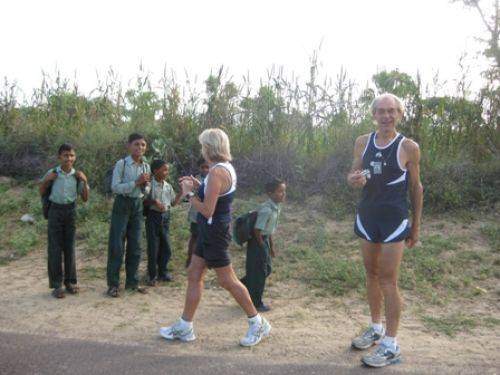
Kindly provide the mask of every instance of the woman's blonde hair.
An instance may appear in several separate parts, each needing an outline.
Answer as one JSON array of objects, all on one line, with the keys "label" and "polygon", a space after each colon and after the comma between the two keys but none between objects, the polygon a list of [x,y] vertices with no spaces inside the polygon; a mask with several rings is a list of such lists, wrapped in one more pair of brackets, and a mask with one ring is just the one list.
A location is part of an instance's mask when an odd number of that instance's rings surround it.
[{"label": "woman's blonde hair", "polygon": [[202,147],[202,153],[205,158],[211,161],[216,162],[222,162],[231,161],[232,157],[230,151],[230,146],[229,139],[226,133],[222,130],[218,128],[212,128],[204,130],[199,137],[199,141]]}]

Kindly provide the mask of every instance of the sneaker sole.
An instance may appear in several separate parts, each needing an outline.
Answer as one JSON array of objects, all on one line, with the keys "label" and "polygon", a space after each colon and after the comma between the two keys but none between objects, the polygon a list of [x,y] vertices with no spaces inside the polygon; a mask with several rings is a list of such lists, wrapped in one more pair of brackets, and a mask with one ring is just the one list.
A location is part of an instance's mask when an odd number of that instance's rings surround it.
[{"label": "sneaker sole", "polygon": [[381,342],[383,337],[378,340],[376,340],[372,343],[366,346],[357,346],[353,343],[351,343],[351,347],[355,349],[361,350],[365,350],[370,348],[375,345],[377,345]]},{"label": "sneaker sole", "polygon": [[351,346],[353,348],[359,350],[365,350],[370,348],[375,345],[377,345],[380,341],[381,340],[377,341],[376,341],[366,346],[358,346],[352,343]]},{"label": "sneaker sole", "polygon": [[165,334],[160,330],[159,332],[160,336],[167,340],[172,341],[178,340],[184,342],[190,342],[195,340],[196,338],[196,337],[193,333],[192,336],[186,337],[175,337]]},{"label": "sneaker sole", "polygon": [[369,367],[378,368],[384,367],[386,366],[400,363],[402,361],[402,357],[400,356],[385,362],[387,363],[377,364],[371,364],[366,362],[362,359],[361,358],[361,362],[365,365]]}]

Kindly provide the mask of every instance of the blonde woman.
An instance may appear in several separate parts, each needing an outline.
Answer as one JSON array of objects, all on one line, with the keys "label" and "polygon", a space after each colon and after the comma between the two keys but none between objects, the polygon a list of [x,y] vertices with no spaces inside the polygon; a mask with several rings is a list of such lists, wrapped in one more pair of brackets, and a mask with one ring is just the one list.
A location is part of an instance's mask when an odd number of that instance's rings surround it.
[{"label": "blonde woman", "polygon": [[[195,337],[193,326],[194,315],[199,304],[204,286],[204,278],[207,268],[211,268],[215,270],[219,284],[229,292],[247,314],[249,327],[246,335],[240,341],[241,346],[254,346],[270,333],[271,327],[267,320],[259,315],[245,286],[238,279],[232,267],[228,250],[231,239],[230,231],[231,215],[231,206],[236,188],[237,176],[231,162],[230,146],[228,136],[220,129],[207,129],[200,134],[199,139],[202,149],[202,155],[210,166],[209,172],[202,183],[191,176],[185,176],[180,179],[183,195],[187,196],[191,204],[198,212],[199,235],[197,245],[188,268],[188,283],[184,308],[181,318],[171,326],[160,328],[160,335],[168,340],[193,341]],[[193,193],[193,189],[198,189],[198,197]]]}]

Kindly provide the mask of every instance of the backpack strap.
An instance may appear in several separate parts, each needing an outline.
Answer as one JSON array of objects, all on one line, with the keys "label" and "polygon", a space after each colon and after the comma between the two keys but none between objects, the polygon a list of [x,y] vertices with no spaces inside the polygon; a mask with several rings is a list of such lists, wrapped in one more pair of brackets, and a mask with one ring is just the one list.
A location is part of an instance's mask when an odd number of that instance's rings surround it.
[{"label": "backpack strap", "polygon": [[[45,191],[44,197],[47,196],[47,200],[48,198],[52,192],[52,185],[54,185],[54,181],[52,180],[49,185]],[[58,177],[60,175],[57,172],[57,167],[54,168],[53,167],[51,173],[57,173]]]},{"label": "backpack strap", "polygon": [[[47,188],[48,194],[50,194],[50,190],[52,189],[52,185],[54,184],[54,180],[53,179]],[[52,169],[52,173],[57,173],[55,174],[59,175],[57,172],[57,167],[56,167]]]},{"label": "backpack strap", "polygon": [[76,188],[77,194],[78,196],[78,192],[80,185],[81,187],[82,181],[80,178],[76,176],[76,171],[74,176],[76,181]]},{"label": "backpack strap", "polygon": [[125,172],[126,162],[126,158],[124,158],[122,159],[123,163],[121,177],[121,178],[120,182],[123,183],[124,176]]}]

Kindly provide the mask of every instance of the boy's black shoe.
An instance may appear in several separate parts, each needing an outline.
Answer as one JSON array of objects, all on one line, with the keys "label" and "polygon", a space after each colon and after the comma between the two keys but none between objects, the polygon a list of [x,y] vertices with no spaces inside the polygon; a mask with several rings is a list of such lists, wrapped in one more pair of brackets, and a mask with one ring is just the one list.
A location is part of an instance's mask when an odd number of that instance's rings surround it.
[{"label": "boy's black shoe", "polygon": [[256,308],[257,311],[262,312],[267,312],[271,310],[271,307],[263,303],[257,307]]},{"label": "boy's black shoe", "polygon": [[66,285],[66,291],[71,294],[74,294],[72,295],[78,294],[79,290],[79,288],[77,284],[70,284]]},{"label": "boy's black shoe", "polygon": [[171,274],[167,272],[166,274],[159,277],[159,280],[163,282],[169,282],[173,281],[173,278]]},{"label": "boy's black shoe", "polygon": [[147,281],[147,285],[151,287],[156,287],[157,285],[157,281],[158,280],[155,279]]},{"label": "boy's black shoe", "polygon": [[65,295],[64,290],[61,288],[55,288],[52,292],[52,297],[60,299],[65,297]]},{"label": "boy's black shoe", "polygon": [[118,287],[112,286],[108,288],[107,295],[110,297],[115,298],[119,297],[119,292]]}]

